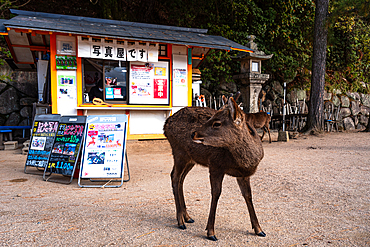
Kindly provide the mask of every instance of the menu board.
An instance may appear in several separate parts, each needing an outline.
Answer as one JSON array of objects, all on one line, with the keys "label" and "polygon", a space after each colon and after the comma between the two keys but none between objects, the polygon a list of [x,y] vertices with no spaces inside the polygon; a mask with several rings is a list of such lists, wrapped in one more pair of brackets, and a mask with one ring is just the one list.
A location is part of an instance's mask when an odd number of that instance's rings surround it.
[{"label": "menu board", "polygon": [[48,163],[47,169],[44,171],[63,175],[72,176],[74,172],[78,157],[81,148],[82,142],[84,135],[86,116],[63,116],[60,120],[54,143],[50,156]]},{"label": "menu board", "polygon": [[127,128],[127,115],[98,115],[94,116],[92,115],[87,117],[87,119],[82,162],[80,172],[80,178],[122,178],[124,158],[126,146]]},{"label": "menu board", "polygon": [[164,61],[160,62],[149,63],[139,62],[131,62],[130,65],[129,88],[129,104],[148,104],[169,105],[169,63]]},{"label": "menu board", "polygon": [[45,168],[48,162],[49,157],[53,144],[56,132],[57,132],[58,125],[60,118],[60,114],[50,114],[48,115],[36,115],[34,121],[30,143],[29,149],[26,162],[25,167],[29,166]]}]

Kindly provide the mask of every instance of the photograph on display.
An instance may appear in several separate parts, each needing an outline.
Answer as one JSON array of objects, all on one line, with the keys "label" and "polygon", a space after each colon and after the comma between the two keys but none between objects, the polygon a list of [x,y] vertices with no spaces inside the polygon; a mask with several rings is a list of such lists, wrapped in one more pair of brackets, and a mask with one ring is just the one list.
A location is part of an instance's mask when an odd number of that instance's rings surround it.
[{"label": "photograph on display", "polygon": [[68,155],[73,155],[76,149],[77,144],[74,144],[66,143],[65,146],[63,153],[63,154]]},{"label": "photograph on display", "polygon": [[98,152],[88,152],[87,158],[88,164],[92,165],[93,164],[104,164],[105,158],[105,152],[101,152],[97,151]]},{"label": "photograph on display", "polygon": [[46,137],[34,137],[32,138],[31,149],[36,150],[44,150],[44,149],[46,142]]},{"label": "photograph on display", "polygon": [[52,153],[62,154],[64,149],[64,143],[55,143],[53,149],[52,148]]}]

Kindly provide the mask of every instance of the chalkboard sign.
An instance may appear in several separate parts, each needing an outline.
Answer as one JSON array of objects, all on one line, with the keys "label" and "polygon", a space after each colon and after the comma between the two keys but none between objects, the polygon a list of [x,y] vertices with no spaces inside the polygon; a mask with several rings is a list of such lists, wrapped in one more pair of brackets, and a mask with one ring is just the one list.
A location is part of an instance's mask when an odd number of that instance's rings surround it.
[{"label": "chalkboard sign", "polygon": [[69,176],[73,176],[77,161],[81,148],[82,142],[84,135],[86,116],[63,116],[60,120],[54,143],[49,159],[47,169],[45,169],[44,176],[46,172],[54,173]]},{"label": "chalkboard sign", "polygon": [[127,127],[127,116],[123,114],[124,115],[104,115],[88,116],[87,120],[82,161],[80,171],[79,185],[82,187],[80,183],[81,178],[84,179],[105,178],[110,179],[115,178],[119,178],[123,179],[123,167],[126,147]]},{"label": "chalkboard sign", "polygon": [[27,166],[35,167],[40,168],[45,168],[48,162],[49,157],[54,141],[55,135],[57,131],[58,125],[60,118],[60,114],[49,114],[47,115],[36,115],[33,125],[32,132],[29,149],[25,166],[25,173],[27,173],[26,170]]}]

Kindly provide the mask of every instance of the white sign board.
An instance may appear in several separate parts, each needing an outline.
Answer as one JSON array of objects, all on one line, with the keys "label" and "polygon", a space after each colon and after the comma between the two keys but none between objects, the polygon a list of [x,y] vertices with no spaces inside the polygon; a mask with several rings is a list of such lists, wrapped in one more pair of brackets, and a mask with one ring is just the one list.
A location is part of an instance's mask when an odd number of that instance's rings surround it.
[{"label": "white sign board", "polygon": [[65,115],[77,115],[77,89],[76,74],[76,70],[57,70],[57,104],[58,114]]},{"label": "white sign board", "polygon": [[138,62],[131,62],[130,65],[129,92],[129,104],[158,104],[169,105],[169,62],[156,62],[152,63]]},{"label": "white sign board", "polygon": [[126,115],[92,115],[87,117],[86,125],[85,140],[82,161],[80,171],[80,178],[122,178],[123,174],[125,152],[126,148],[127,128],[127,121],[128,119]]},{"label": "white sign board", "polygon": [[185,55],[173,55],[173,106],[188,106],[188,88],[187,67],[187,56]]}]

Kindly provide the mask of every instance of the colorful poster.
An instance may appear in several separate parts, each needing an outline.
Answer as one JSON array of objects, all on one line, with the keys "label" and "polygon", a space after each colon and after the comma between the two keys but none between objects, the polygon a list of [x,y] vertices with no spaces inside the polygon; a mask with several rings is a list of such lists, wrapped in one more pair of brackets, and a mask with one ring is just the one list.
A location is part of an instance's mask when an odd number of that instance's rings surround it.
[{"label": "colorful poster", "polygon": [[54,139],[57,131],[58,123],[61,115],[53,114],[47,115],[36,115],[35,120],[33,126],[32,134],[30,142],[30,146],[25,166],[29,166],[40,167],[45,168],[48,162],[49,157],[52,150]]},{"label": "colorful poster", "polygon": [[168,73],[169,66],[169,62],[160,62],[149,63],[137,62],[131,62],[130,66],[129,91],[129,98],[130,104],[142,104],[165,105],[169,105],[169,84],[168,86],[169,78]]},{"label": "colorful poster", "polygon": [[47,172],[55,173],[69,176],[73,175],[75,167],[78,157],[84,134],[85,126],[86,116],[63,116],[60,121],[56,135],[53,147],[51,152],[46,171]]},{"label": "colorful poster", "polygon": [[81,170],[80,177],[83,178],[118,178],[122,177],[123,171],[124,156],[126,141],[127,115],[108,115],[106,116],[89,116],[87,119],[87,125]]}]

